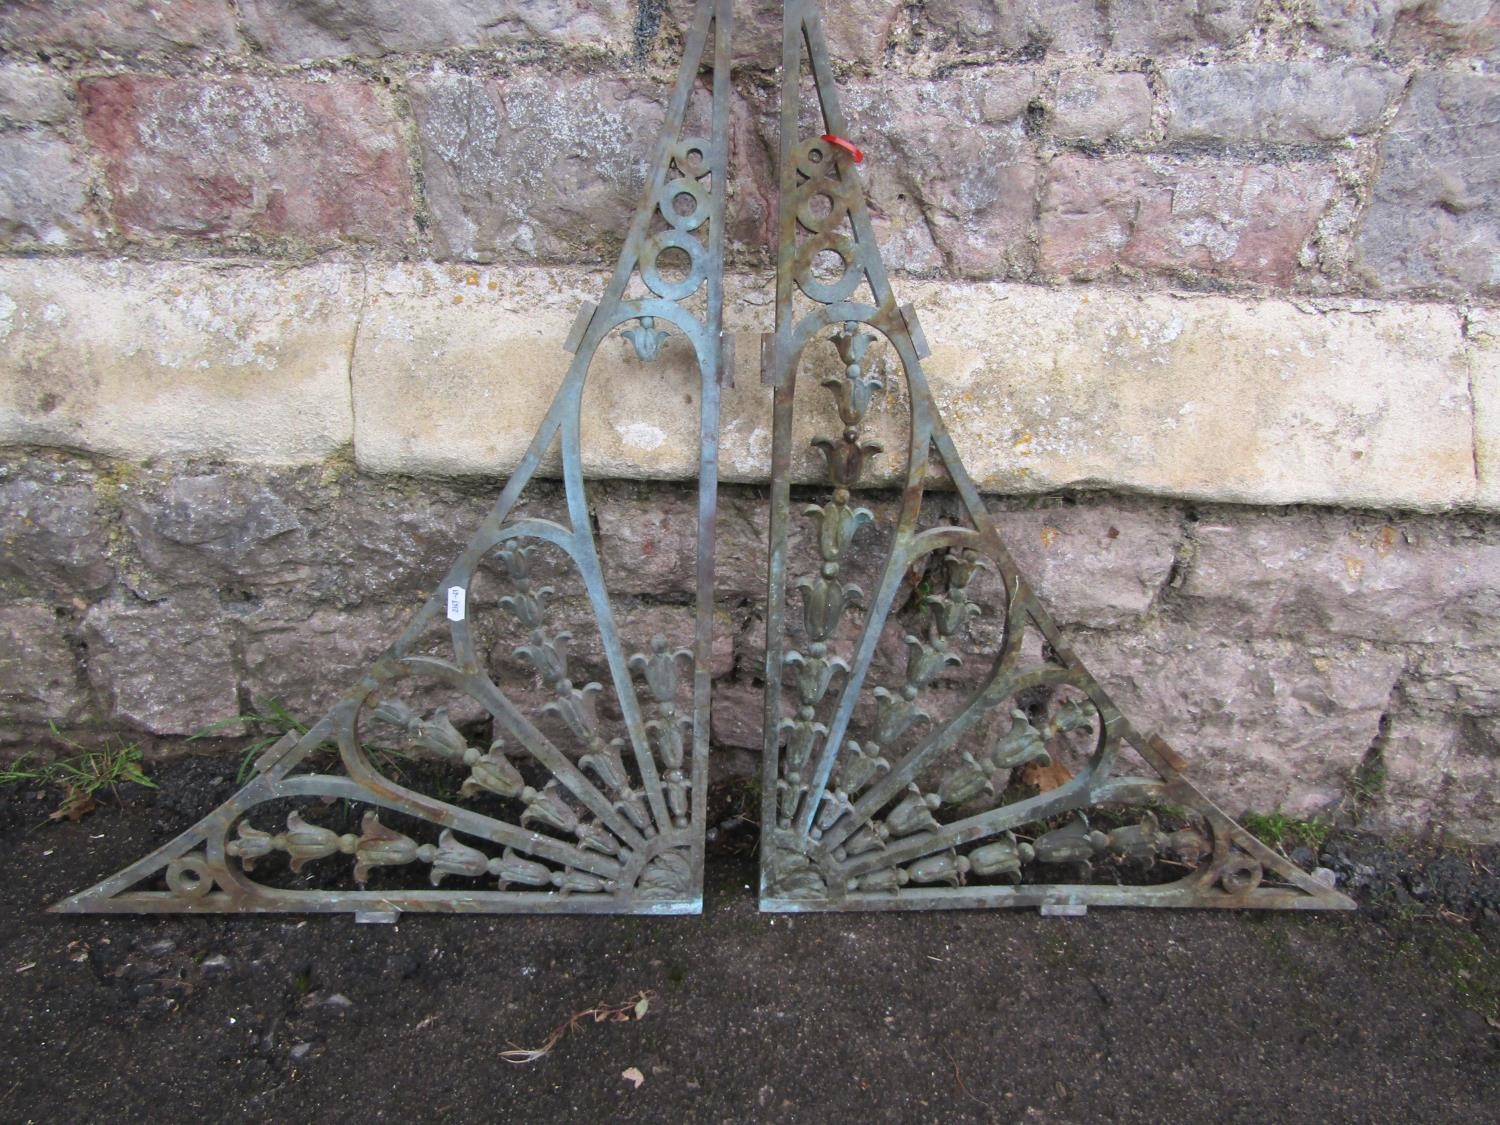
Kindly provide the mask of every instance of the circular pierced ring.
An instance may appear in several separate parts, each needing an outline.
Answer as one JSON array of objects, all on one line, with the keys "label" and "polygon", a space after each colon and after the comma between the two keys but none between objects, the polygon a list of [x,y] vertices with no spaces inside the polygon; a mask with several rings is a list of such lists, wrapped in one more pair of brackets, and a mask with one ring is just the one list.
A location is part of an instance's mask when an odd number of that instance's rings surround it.
[{"label": "circular pierced ring", "polygon": [[[663,216],[675,228],[685,231],[695,230],[708,218],[708,209],[704,190],[694,179],[683,177],[664,184],[658,196],[658,206]],[[692,200],[692,209],[684,214],[677,210],[678,200],[685,197]]]},{"label": "circular pierced ring", "polygon": [[214,878],[205,859],[201,856],[187,855],[174,860],[167,866],[166,881],[169,889],[182,898],[197,899],[206,896],[214,885]]},{"label": "circular pierced ring", "polygon": [[672,160],[680,175],[696,180],[709,174],[713,171],[709,161],[710,144],[702,138],[684,138],[672,149]]},{"label": "circular pierced ring", "polygon": [[[838,192],[836,183],[810,180],[799,186],[794,197],[797,208],[796,212],[798,223],[811,233],[818,234],[828,231],[838,231],[843,225],[848,213],[847,205]],[[821,199],[827,201],[827,210],[820,214],[813,207]]]},{"label": "circular pierced ring", "polygon": [[[658,296],[667,300],[681,300],[695,292],[702,283],[705,275],[703,246],[684,231],[674,229],[661,232],[648,239],[642,249],[640,257],[640,272],[645,284]],[[686,275],[678,281],[670,281],[662,277],[658,267],[658,259],[663,252],[674,248],[683,251],[689,257],[689,267]]]},{"label": "circular pierced ring", "polygon": [[[865,274],[852,241],[844,235],[823,234],[801,243],[794,265],[794,275],[798,285],[809,298],[825,304],[836,304],[845,301],[864,279]],[[843,260],[844,273],[831,283],[821,280],[812,273],[813,264],[819,254],[829,251]]]},{"label": "circular pierced ring", "polygon": [[836,167],[832,146],[820,138],[811,138],[800,146],[795,156],[794,161],[798,172],[809,179],[816,179],[831,175]]}]

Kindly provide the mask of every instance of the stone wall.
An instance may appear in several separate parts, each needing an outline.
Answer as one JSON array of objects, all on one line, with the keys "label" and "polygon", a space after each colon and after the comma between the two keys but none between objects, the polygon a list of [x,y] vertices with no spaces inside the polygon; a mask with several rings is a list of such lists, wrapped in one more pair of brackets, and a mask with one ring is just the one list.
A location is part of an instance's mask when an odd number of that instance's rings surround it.
[{"label": "stone wall", "polygon": [[[1094,668],[1145,725],[1161,728],[1230,807],[1353,812],[1382,825],[1500,838],[1500,314],[1500,234],[1494,153],[1500,149],[1500,16],[1488,0],[944,0],[828,2],[827,26],[883,249],[934,346],[929,374],[960,448],[1020,556]],[[18,747],[57,726],[171,739],[276,698],[310,711],[388,639],[443,569],[524,447],[565,365],[559,344],[579,303],[596,295],[634,207],[691,5],[683,0],[349,0],[17,1],[0,11],[0,740]],[[741,2],[732,145],[730,324],[740,333],[738,385],[727,397],[715,737],[727,760],[758,745],[755,673],[770,418],[752,365],[771,302],[766,245],[774,213],[776,4]],[[591,384],[585,454],[607,560],[627,613],[669,632],[686,627],[695,379],[680,349],[647,368],[611,342]]]}]

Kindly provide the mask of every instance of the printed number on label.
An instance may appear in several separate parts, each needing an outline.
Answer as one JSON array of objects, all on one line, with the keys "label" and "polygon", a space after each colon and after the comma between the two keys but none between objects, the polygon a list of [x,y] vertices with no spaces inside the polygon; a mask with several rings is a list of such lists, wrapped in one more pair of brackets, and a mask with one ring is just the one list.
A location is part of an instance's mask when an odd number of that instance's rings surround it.
[{"label": "printed number on label", "polygon": [[466,591],[464,587],[456,586],[449,588],[447,592],[447,618],[452,621],[462,621],[465,616]]}]

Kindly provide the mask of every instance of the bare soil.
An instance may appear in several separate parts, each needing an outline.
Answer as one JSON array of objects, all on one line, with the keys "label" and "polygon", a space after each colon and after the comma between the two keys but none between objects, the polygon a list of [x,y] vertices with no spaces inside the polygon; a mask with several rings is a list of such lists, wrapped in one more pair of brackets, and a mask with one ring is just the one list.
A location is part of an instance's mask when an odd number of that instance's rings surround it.
[{"label": "bare soil", "polygon": [[[753,897],[753,836],[730,825],[718,831],[701,919],[409,917],[394,926],[355,926],[349,918],[91,917],[45,915],[45,905],[130,863],[234,791],[234,759],[184,758],[154,766],[159,791],[128,787],[78,824],[46,821],[59,795],[11,786],[0,791],[1,1121],[486,1121],[579,1120],[774,1121],[1415,1121],[1494,1120],[1500,1087],[1500,849],[1440,850],[1335,834],[1316,858],[1337,870],[1364,905],[1354,916],[1097,910],[1083,919],[1042,918],[1031,912],[786,917],[758,914]],[[572,1013],[648,994],[644,1018],[581,1023],[537,1062],[516,1067],[500,1057],[509,1047],[539,1047]]]}]

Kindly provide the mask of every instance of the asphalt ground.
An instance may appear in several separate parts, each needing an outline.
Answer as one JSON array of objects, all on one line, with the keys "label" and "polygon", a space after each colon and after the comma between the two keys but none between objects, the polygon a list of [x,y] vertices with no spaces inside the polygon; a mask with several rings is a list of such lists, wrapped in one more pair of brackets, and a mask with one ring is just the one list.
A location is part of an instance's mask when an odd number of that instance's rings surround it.
[{"label": "asphalt ground", "polygon": [[[1031,911],[776,916],[756,912],[752,833],[722,830],[711,858],[704,915],[695,918],[405,917],[395,926],[357,926],[347,917],[98,917],[46,915],[43,907],[133,861],[232,791],[235,761],[194,759],[157,766],[158,792],[127,787],[77,823],[47,821],[57,794],[15,785],[0,790],[1,1121],[670,1121],[1333,1122],[1500,1120],[1500,857],[1496,850],[1432,849],[1336,833],[1321,852],[1363,903],[1354,915],[1097,910],[1082,918],[1044,918]],[[529,1063],[507,1062],[505,1052],[550,1047]]]}]

